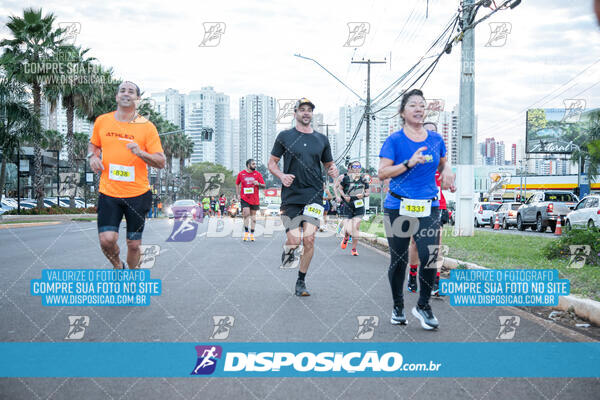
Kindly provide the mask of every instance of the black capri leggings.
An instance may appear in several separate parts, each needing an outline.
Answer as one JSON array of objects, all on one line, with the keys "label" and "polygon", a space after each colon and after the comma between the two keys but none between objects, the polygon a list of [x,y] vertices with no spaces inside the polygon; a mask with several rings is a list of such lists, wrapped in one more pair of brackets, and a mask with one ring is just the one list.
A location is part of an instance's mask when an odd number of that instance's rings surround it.
[{"label": "black capri leggings", "polygon": [[408,251],[411,235],[414,239],[417,247],[420,262],[419,273],[419,286],[420,290],[418,304],[422,306],[428,304],[437,270],[436,258],[430,257],[430,250],[432,255],[437,255],[440,235],[440,211],[438,207],[432,207],[430,216],[418,218],[399,216],[399,209],[384,209],[384,223],[391,256],[391,260],[388,275],[391,287],[394,305],[403,304],[403,289],[408,259]]}]

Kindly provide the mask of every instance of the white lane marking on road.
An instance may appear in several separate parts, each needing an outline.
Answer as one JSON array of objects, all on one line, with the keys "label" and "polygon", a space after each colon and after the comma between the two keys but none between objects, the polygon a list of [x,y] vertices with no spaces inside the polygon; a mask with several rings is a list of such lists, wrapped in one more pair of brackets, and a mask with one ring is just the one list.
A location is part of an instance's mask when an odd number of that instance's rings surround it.
[{"label": "white lane marking on road", "polygon": [[95,227],[89,227],[91,228],[79,229],[70,231],[68,231],[72,233],[75,232],[80,232],[92,230],[98,229]]}]

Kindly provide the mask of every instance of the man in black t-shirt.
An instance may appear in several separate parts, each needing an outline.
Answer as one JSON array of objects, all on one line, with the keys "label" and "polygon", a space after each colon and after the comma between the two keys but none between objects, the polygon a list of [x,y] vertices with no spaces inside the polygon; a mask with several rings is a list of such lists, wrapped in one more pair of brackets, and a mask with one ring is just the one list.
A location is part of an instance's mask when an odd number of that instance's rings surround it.
[{"label": "man in black t-shirt", "polygon": [[[295,292],[296,296],[309,296],[305,283],[305,278],[314,250],[315,234],[324,211],[322,203],[323,189],[321,162],[327,171],[327,174],[335,179],[338,173],[332,157],[331,150],[328,138],[321,133],[314,131],[310,125],[313,116],[314,104],[304,97],[296,102],[295,109],[296,127],[279,133],[275,141],[268,164],[269,171],[282,181],[281,204],[282,218],[286,231],[287,238],[282,256],[282,268],[290,268],[296,261],[294,251],[300,244],[301,234],[303,238],[303,252],[300,262],[298,279],[296,283]],[[283,171],[277,165],[283,156]]]}]

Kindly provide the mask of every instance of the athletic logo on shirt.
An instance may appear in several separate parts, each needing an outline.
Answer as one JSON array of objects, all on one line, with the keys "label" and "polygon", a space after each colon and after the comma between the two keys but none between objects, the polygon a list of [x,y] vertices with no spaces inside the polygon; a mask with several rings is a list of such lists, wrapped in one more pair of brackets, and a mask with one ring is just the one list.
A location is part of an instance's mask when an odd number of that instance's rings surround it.
[{"label": "athletic logo on shirt", "polygon": [[196,365],[191,375],[208,375],[213,374],[217,366],[218,359],[221,359],[223,353],[222,351],[222,347],[217,345],[213,346],[200,345],[195,347],[198,357]]}]

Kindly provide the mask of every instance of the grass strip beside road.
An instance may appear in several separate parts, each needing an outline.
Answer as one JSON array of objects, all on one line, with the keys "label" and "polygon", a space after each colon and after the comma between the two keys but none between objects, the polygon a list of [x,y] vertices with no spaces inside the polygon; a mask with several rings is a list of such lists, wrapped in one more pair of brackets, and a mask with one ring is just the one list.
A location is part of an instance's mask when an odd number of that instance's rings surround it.
[{"label": "grass strip beside road", "polygon": [[[453,227],[447,225],[443,232],[442,244],[449,246],[448,257],[494,269],[557,269],[562,279],[569,279],[571,287],[571,294],[577,294],[600,302],[600,268],[596,266],[586,265],[579,269],[568,267],[570,258],[551,260],[544,256],[542,249],[556,239],[534,236],[507,234],[496,232],[475,231],[474,236],[468,237],[453,236]],[[382,219],[379,215],[372,222],[362,221],[361,226],[361,231],[375,234],[380,237],[385,237]]]},{"label": "grass strip beside road", "polygon": [[83,222],[87,222],[96,221],[97,219],[98,218],[88,217],[84,217],[80,218],[74,218],[70,220],[72,221]]},{"label": "grass strip beside road", "polygon": [[54,222],[58,222],[60,221],[52,220],[11,220],[9,221],[4,221],[0,222],[0,225],[13,224],[18,224],[35,223]]}]

